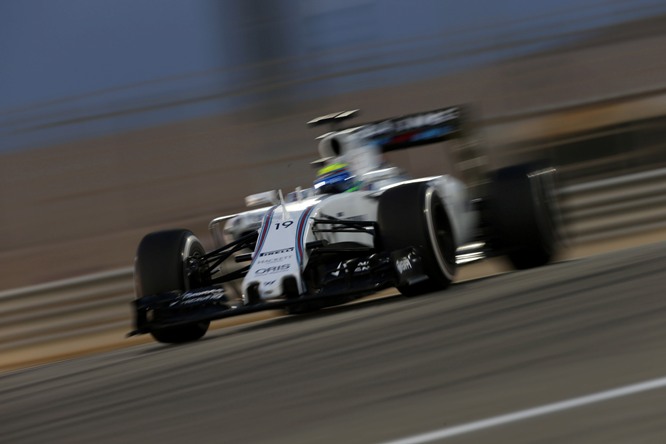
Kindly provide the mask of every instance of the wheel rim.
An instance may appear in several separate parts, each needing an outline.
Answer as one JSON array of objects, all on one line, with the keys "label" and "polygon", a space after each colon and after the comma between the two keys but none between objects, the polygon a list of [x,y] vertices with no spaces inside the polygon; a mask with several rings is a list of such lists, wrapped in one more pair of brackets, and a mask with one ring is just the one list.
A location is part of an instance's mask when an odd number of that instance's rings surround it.
[{"label": "wheel rim", "polygon": [[433,188],[429,188],[426,193],[425,208],[425,213],[429,235],[433,252],[440,269],[447,279],[452,280],[454,276],[455,256],[455,251],[451,229],[443,222],[447,217],[445,209],[441,201]]},{"label": "wheel rim", "polygon": [[182,251],[183,257],[182,256],[183,269],[182,273],[183,279],[183,290],[187,291],[194,288],[205,285],[204,277],[200,275],[199,270],[194,268],[190,258],[194,259],[195,263],[206,253],[197,238],[193,236],[188,236]]}]

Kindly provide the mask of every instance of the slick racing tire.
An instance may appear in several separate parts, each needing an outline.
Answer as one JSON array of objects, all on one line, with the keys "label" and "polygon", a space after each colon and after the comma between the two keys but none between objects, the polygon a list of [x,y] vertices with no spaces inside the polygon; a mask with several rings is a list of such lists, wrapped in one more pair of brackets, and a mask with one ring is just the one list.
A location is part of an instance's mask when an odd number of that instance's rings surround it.
[{"label": "slick racing tire", "polygon": [[[319,310],[321,307],[312,301],[308,303],[300,303],[287,306],[284,310],[285,313],[291,315],[297,315],[311,313]],[[289,276],[283,280],[283,287],[284,293],[287,299],[299,299],[299,291],[297,281],[293,276]]]},{"label": "slick racing tire", "polygon": [[493,174],[489,199],[490,212],[489,223],[494,228],[495,242],[498,250],[504,253],[512,265],[517,269],[527,269],[547,264],[552,260],[560,245],[558,208],[555,196],[555,168],[542,168],[535,164],[521,164],[499,169]]},{"label": "slick racing tire", "polygon": [[[193,233],[187,230],[177,229],[152,233],[145,236],[139,245],[135,263],[135,276],[137,297],[175,291],[184,291],[205,285],[198,273],[189,273],[187,269],[187,257],[206,254],[203,246]],[[154,330],[150,332],[155,340],[162,343],[181,343],[199,340],[207,331],[210,323],[205,321]]]},{"label": "slick racing tire", "polygon": [[420,182],[403,185],[388,189],[381,195],[378,207],[378,223],[380,232],[382,249],[389,252],[410,247],[414,247],[420,257],[427,280],[411,285],[397,286],[402,295],[413,296],[446,288],[451,282],[456,272],[456,248],[451,224],[444,204],[437,190],[431,185],[425,182]]}]

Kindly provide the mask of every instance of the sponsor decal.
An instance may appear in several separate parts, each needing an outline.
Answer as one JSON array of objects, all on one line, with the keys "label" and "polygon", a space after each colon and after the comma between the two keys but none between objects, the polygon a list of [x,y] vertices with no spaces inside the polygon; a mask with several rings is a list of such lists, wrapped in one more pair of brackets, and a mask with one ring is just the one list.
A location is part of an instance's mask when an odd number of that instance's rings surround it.
[{"label": "sponsor decal", "polygon": [[339,263],[336,269],[330,273],[333,277],[338,277],[342,271],[344,274],[346,270],[346,264],[341,262],[342,263]]},{"label": "sponsor decal", "polygon": [[290,247],[286,248],[264,252],[260,253],[259,257],[264,257],[277,255],[289,253],[294,251],[294,247]]},{"label": "sponsor decal", "polygon": [[172,307],[178,305],[186,305],[203,303],[208,302],[213,302],[225,299],[224,289],[211,289],[209,290],[188,292],[183,294],[179,300],[170,303],[169,306]]},{"label": "sponsor decal", "polygon": [[[349,269],[348,263],[353,267],[353,261],[348,261],[346,262],[341,262],[337,265],[336,269],[330,272],[330,276],[337,277],[342,273],[343,275],[347,273]],[[353,273],[366,272],[371,269],[369,260],[363,260],[358,262],[353,270]]]},{"label": "sponsor decal", "polygon": [[261,258],[256,261],[256,264],[273,264],[287,261],[290,257],[291,256],[275,256],[273,257]]},{"label": "sponsor decal", "polygon": [[407,258],[401,258],[403,259],[398,259],[396,262],[396,267],[399,273],[404,273],[405,271],[412,270],[413,268],[411,261]]},{"label": "sponsor decal", "polygon": [[354,272],[365,272],[370,270],[370,264],[368,260],[364,260],[359,262],[354,270]]},{"label": "sponsor decal", "polygon": [[365,125],[358,130],[357,134],[364,138],[372,138],[390,133],[397,133],[432,126],[440,125],[449,121],[454,120],[459,117],[460,113],[459,108],[450,108],[448,109],[408,116]]},{"label": "sponsor decal", "polygon": [[257,275],[265,275],[277,273],[289,270],[290,268],[290,264],[282,264],[284,265],[279,265],[262,268],[257,269],[255,273]]}]

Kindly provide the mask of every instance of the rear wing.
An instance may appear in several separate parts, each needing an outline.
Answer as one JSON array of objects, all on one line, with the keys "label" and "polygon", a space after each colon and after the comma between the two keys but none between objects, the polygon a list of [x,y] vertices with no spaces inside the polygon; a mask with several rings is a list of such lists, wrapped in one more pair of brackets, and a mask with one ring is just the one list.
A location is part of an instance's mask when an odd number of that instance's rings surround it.
[{"label": "rear wing", "polygon": [[[386,152],[439,142],[463,137],[466,118],[465,108],[461,106],[454,106],[430,111],[411,114],[366,123],[342,129],[336,129],[324,136],[334,135],[336,133],[343,133],[352,135],[380,146],[383,152]],[[307,122],[312,126],[324,124],[338,124],[342,121],[354,116],[357,111],[330,114]]]},{"label": "rear wing", "polygon": [[[457,105],[438,109],[379,120],[339,129],[342,123],[357,115],[357,110],[326,115],[308,122],[310,126],[330,125],[332,131],[319,137],[318,151],[324,162],[344,154],[354,152],[359,148],[371,157],[383,153],[451,140],[456,140],[456,148],[447,152],[456,173],[470,186],[480,185],[486,180],[488,165],[488,158],[481,145],[475,126],[473,106],[467,105]],[[376,151],[368,149],[369,144],[380,149]]]}]

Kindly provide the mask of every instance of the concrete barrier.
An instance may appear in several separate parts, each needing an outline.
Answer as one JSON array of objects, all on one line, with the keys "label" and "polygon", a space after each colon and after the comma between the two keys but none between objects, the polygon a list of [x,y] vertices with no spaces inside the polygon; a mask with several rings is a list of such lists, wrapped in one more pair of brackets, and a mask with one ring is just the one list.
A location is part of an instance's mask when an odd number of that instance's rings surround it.
[{"label": "concrete barrier", "polygon": [[569,186],[559,190],[566,232],[571,239],[577,242],[595,241],[660,228],[666,226],[666,168],[654,170]]},{"label": "concrete barrier", "polygon": [[0,292],[0,352],[32,345],[40,342],[57,341],[76,336],[114,329],[124,326],[129,330],[131,313],[129,305],[133,292],[132,268],[124,268],[102,273],[98,273],[50,283]]}]

